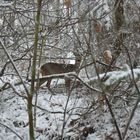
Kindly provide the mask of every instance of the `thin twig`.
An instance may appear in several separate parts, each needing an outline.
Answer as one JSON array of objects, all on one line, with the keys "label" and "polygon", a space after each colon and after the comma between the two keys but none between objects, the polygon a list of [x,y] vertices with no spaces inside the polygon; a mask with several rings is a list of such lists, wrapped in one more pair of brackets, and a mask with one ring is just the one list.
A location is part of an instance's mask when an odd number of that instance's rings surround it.
[{"label": "thin twig", "polygon": [[2,46],[2,47],[4,50],[6,54],[14,68],[20,79],[27,94],[29,94],[28,90],[21,76],[20,75],[19,71],[18,71],[14,62],[12,58],[8,52],[2,40],[0,38],[0,43]]},{"label": "thin twig", "polygon": [[8,126],[4,124],[0,123],[0,125],[1,125],[7,128],[12,132],[21,140],[23,140],[23,139],[17,132],[13,130]]},{"label": "thin twig", "polygon": [[138,94],[138,98],[135,103],[134,107],[131,112],[127,123],[123,134],[123,139],[124,139],[126,135],[130,124],[134,116],[136,110],[140,101],[140,93],[139,89],[135,80],[133,68],[131,59],[128,49],[125,45],[123,45],[126,51],[129,61],[131,70],[132,78],[133,81],[131,82],[133,82],[135,87]]}]

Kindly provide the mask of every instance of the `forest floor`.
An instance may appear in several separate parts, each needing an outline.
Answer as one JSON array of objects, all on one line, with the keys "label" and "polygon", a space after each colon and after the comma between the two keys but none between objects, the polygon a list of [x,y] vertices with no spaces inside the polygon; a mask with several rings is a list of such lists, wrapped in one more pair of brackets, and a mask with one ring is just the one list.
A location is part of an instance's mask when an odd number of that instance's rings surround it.
[{"label": "forest floor", "polygon": [[[37,98],[36,113],[36,129],[35,127],[36,135],[36,140],[59,140],[62,132],[65,140],[118,140],[118,134],[109,110],[107,105],[106,105],[105,101],[98,101],[97,97],[94,93],[83,88],[80,88],[73,91],[69,97],[67,93],[58,93],[55,95],[49,94],[45,88],[40,90]],[[15,94],[9,89],[7,92],[1,92],[0,97],[0,140],[19,140],[16,134],[17,134],[24,140],[28,140],[28,125],[27,104],[26,100],[22,98]],[[137,96],[129,96],[128,98],[125,96],[120,96],[118,92],[118,95],[114,95],[109,98],[110,104],[115,115],[116,120],[120,130],[122,134],[123,133],[129,118],[131,112],[134,105],[136,101]],[[130,125],[126,136],[126,140],[140,140],[140,116],[139,118],[140,110],[140,104],[136,111]]]}]

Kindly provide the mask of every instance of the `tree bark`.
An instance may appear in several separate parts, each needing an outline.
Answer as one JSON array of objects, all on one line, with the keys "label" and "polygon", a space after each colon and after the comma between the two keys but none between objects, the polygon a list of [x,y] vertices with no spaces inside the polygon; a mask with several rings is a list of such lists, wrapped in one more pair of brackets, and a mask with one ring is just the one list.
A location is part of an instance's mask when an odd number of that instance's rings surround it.
[{"label": "tree bark", "polygon": [[33,58],[32,67],[31,82],[30,94],[28,96],[27,103],[28,101],[27,105],[28,104],[27,106],[28,110],[29,126],[29,139],[31,140],[35,140],[34,130],[33,117],[33,107],[32,102],[33,96],[35,92],[35,82],[36,68],[37,58],[38,42],[39,38],[38,37],[39,30],[40,20],[41,6],[42,0],[38,0],[37,3],[38,1],[37,6],[37,13],[35,23],[35,34],[34,47]]}]

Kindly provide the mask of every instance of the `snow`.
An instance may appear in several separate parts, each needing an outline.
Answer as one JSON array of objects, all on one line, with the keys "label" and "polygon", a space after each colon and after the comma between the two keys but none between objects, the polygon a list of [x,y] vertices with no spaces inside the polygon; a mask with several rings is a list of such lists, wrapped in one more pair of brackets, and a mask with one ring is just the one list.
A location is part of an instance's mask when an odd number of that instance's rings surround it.
[{"label": "snow", "polygon": [[7,7],[12,6],[14,2],[0,2],[0,7]]},{"label": "snow", "polygon": [[[59,140],[62,133],[62,126],[64,125],[64,140],[99,140],[118,139],[118,135],[109,110],[104,98],[101,94],[103,89],[97,76],[93,75],[92,79],[89,72],[89,78],[85,78],[85,71],[81,80],[83,80],[82,86],[74,88],[72,92],[68,92],[64,84],[64,80],[58,80],[54,79],[50,89],[56,94],[52,95],[45,86],[41,87],[38,92],[36,111],[36,119],[35,134],[36,140]],[[18,95],[26,95],[24,88],[21,84],[17,85],[20,81],[16,74],[12,74],[10,66],[10,70],[5,71],[4,76],[0,77],[0,140],[19,140],[17,133],[24,140],[29,140],[29,131],[27,103],[25,98]],[[105,93],[113,111],[121,133],[123,133],[127,124],[127,123],[136,101],[139,97],[138,92],[132,83],[134,79],[139,89],[140,85],[140,66],[134,69],[133,68],[134,76],[133,77],[131,68],[127,65],[125,65],[119,70],[100,74],[99,76],[101,80],[105,76],[105,80],[102,81],[103,87],[111,87],[111,89],[105,88]],[[28,6],[22,3],[16,8],[15,15],[21,15],[20,18],[15,17],[15,21],[14,22],[16,30],[13,27],[13,31],[18,31],[16,42],[14,42],[13,38],[7,37],[2,39],[8,39],[9,44],[6,47],[14,59],[18,59],[19,52],[29,51],[34,44],[28,35],[29,31],[34,29],[33,15],[36,13],[30,13],[28,16],[28,11],[36,11],[31,4],[32,8],[27,10]],[[113,34],[114,27],[113,26],[111,7],[108,0],[100,0],[88,2],[86,1],[82,1],[80,15],[84,15],[78,18],[86,21],[90,18],[99,19],[103,26],[108,29],[112,41],[105,39],[103,34],[99,43],[100,51],[110,44],[114,45],[117,42],[113,42],[117,36],[114,39]],[[49,40],[46,44],[54,47],[50,47],[50,52],[52,48],[52,54],[49,52],[50,57],[58,51],[53,51],[53,48],[60,48],[62,52],[72,50],[78,40],[73,35],[70,25],[66,28],[69,30],[63,32],[63,28],[61,26],[61,39],[58,44],[52,39],[56,38],[53,36],[55,28],[51,31],[52,33],[47,34],[48,30],[47,30],[42,34]],[[129,140],[140,140],[140,103],[139,103],[129,127],[126,139]],[[42,25],[46,27],[55,21],[55,11],[53,6],[50,3],[46,8],[44,4],[45,15],[49,19],[42,24],[41,23],[40,30]],[[71,23],[74,23],[77,16],[77,1],[74,1],[71,18]],[[80,36],[81,46],[84,47],[75,49],[85,52],[88,46],[84,43],[86,38],[85,39]],[[75,56],[71,52],[65,57],[69,58],[66,64],[74,64],[76,60],[69,60]],[[1,2],[0,7],[9,7],[13,6],[13,2],[6,2],[8,3]],[[62,25],[65,25],[65,10],[62,9]],[[57,78],[60,76],[67,77],[71,74],[70,73],[63,74],[50,76]],[[79,30],[78,23],[76,25],[72,24],[76,33],[80,34]],[[98,43],[94,37],[91,44],[96,49]],[[23,78],[28,89],[30,89],[30,83]],[[14,88],[7,87],[7,89],[2,89],[5,83]],[[32,56],[32,49],[28,54],[28,58]],[[4,24],[2,19],[0,19],[0,27]],[[88,29],[85,25],[85,29],[83,33],[87,33]],[[140,43],[134,43],[137,47],[140,48]],[[22,19],[23,26],[20,26],[21,24],[18,19]],[[5,62],[1,62],[1,69]],[[84,132],[85,128],[87,131],[87,136]],[[67,46],[63,51],[62,46]],[[35,102],[35,95],[33,101],[33,106]],[[25,70],[25,75],[27,74],[26,67]],[[87,14],[90,10],[91,15]],[[20,34],[24,35],[21,39]],[[138,6],[139,0],[136,1]],[[67,34],[72,40],[71,42]],[[21,74],[23,74],[23,70],[21,70]],[[125,41],[123,42],[130,46]],[[17,70],[20,70],[19,65]],[[12,33],[8,32],[7,35]],[[31,19],[28,19],[29,15]],[[83,25],[87,22],[83,22]],[[33,29],[30,29],[32,25]],[[23,29],[19,27],[25,27]],[[9,69],[8,65],[6,69]]]},{"label": "snow", "polygon": [[3,24],[3,19],[0,19],[0,26],[4,25]]},{"label": "snow", "polygon": [[96,136],[96,134],[90,134],[87,138],[86,140],[101,140],[103,138]]},{"label": "snow", "polygon": [[[68,95],[65,90],[60,92],[55,95],[51,95],[46,89],[40,89],[38,96],[37,108],[36,117],[37,117],[35,130],[36,132],[36,140],[42,140],[44,139],[51,140],[52,137],[56,137],[56,140],[61,135],[64,116],[64,110],[66,106],[68,100],[68,105],[66,109],[66,115],[65,119],[66,123],[64,133],[65,138],[72,137],[76,137],[82,135],[83,128],[92,126],[95,132],[88,135],[86,140],[101,140],[105,139],[105,137],[109,136],[114,132],[116,137],[116,131],[114,126],[112,123],[110,114],[107,106],[105,104],[100,108],[98,101],[92,109],[91,115],[90,113],[85,116],[85,120],[80,120],[80,115],[84,114],[92,103],[92,102],[96,102],[96,98],[94,93],[90,94],[84,93],[87,91],[83,88],[72,91],[70,98],[68,98]],[[20,135],[24,139],[28,139],[28,122],[27,107],[27,103],[25,99],[18,96],[14,94],[10,88],[3,94],[1,94],[0,111],[0,122],[5,125],[9,127]],[[128,68],[123,67],[124,69],[107,73],[108,78],[105,82],[106,85],[111,85],[117,81],[121,79],[126,79],[130,76],[132,71]],[[115,100],[116,104],[113,108],[117,114],[117,119],[119,123],[121,129],[124,128],[126,121],[126,115],[131,109],[128,105],[127,110],[128,111],[124,111],[123,104],[120,100]],[[132,138],[135,140],[136,134],[139,138],[139,129],[140,124],[139,115],[139,106],[131,125],[132,130],[129,130],[130,135],[128,139]],[[9,129],[4,127],[5,126],[0,125],[0,140],[2,140],[4,136],[5,140],[10,140],[8,139],[14,140],[18,139],[16,135],[12,133]],[[20,91],[23,92],[23,88],[17,88],[13,85],[19,80],[16,77],[13,76],[9,77],[1,77],[1,87],[3,82],[10,82],[20,94]],[[138,78],[140,74],[140,69],[138,68],[133,70],[136,78]],[[93,80],[97,80],[97,76],[91,79]],[[71,124],[73,120],[78,120],[73,124]],[[104,74],[101,74],[100,77],[104,77]],[[133,104],[132,100],[130,104]],[[100,109],[96,109],[98,106]],[[135,131],[131,131],[135,128]],[[34,99],[33,102],[34,104]]]},{"label": "snow", "polygon": [[[127,67],[127,68],[121,71],[119,71],[113,72],[108,74],[109,78],[106,80],[105,85],[111,85],[115,83],[115,82],[119,80],[123,80],[127,78],[128,79],[129,78],[133,79],[132,74],[132,70]],[[137,69],[133,69],[134,74],[134,78],[137,79],[140,75],[140,70],[138,67]]]}]

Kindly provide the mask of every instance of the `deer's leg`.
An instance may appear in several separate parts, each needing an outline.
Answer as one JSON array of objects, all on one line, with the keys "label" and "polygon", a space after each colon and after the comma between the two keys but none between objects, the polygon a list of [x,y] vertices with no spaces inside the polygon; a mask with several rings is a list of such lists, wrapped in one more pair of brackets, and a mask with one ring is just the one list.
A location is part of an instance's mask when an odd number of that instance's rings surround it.
[{"label": "deer's leg", "polygon": [[51,93],[50,99],[51,101],[52,95],[55,95],[53,91],[51,90],[50,86],[52,78],[48,78],[46,86]]},{"label": "deer's leg", "polygon": [[[50,86],[52,78],[49,78],[47,81],[47,82],[46,86],[51,93],[53,94],[55,93],[51,90]],[[50,100],[51,98],[53,96],[50,96]]]},{"label": "deer's leg", "polygon": [[50,87],[51,81],[53,79],[50,78],[48,78],[46,86],[50,91]]},{"label": "deer's leg", "polygon": [[39,79],[38,84],[37,82],[36,86],[38,90],[40,86],[46,82],[46,80],[44,79]]},{"label": "deer's leg", "polygon": [[75,85],[74,88],[76,88],[80,87],[81,83],[80,81],[75,81]]},{"label": "deer's leg", "polygon": [[71,84],[71,79],[67,78],[65,78],[65,82],[66,88],[69,92],[70,90],[70,84],[71,86],[70,82]]}]

